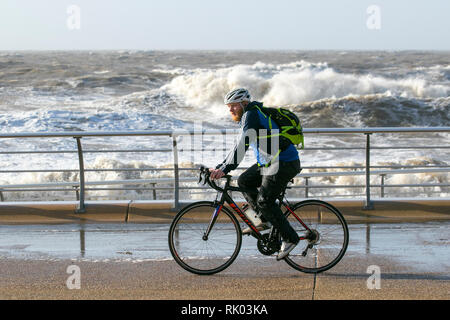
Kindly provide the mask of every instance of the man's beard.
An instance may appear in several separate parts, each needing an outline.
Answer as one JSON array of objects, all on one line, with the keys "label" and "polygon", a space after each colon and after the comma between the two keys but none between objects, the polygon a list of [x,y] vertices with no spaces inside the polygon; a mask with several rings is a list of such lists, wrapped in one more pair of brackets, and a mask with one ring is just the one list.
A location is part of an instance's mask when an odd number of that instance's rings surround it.
[{"label": "man's beard", "polygon": [[233,120],[237,122],[240,122],[243,114],[243,110],[241,108],[236,115],[231,114]]}]

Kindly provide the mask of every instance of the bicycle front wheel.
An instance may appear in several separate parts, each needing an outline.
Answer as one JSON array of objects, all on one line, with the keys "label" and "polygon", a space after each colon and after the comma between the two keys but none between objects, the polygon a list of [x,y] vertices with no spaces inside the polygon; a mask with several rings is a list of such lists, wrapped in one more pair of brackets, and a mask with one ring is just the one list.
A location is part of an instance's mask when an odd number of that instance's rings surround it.
[{"label": "bicycle front wheel", "polygon": [[175,217],[169,230],[169,247],[173,257],[178,264],[185,269],[190,272],[201,275],[210,275],[221,271],[227,268],[236,258],[241,248],[242,236],[240,226],[237,220],[231,212],[225,207],[221,207],[216,220],[208,236],[204,237],[217,206],[212,202],[204,201],[192,204],[181,210]]},{"label": "bicycle front wheel", "polygon": [[347,224],[344,218],[337,208],[326,202],[318,200],[307,200],[298,203],[291,208],[287,210],[285,214],[293,228],[297,231],[298,235],[307,239],[301,240],[297,246],[285,259],[290,266],[300,271],[308,273],[318,273],[329,269],[336,265],[343,257],[347,249],[349,238],[349,234]]}]

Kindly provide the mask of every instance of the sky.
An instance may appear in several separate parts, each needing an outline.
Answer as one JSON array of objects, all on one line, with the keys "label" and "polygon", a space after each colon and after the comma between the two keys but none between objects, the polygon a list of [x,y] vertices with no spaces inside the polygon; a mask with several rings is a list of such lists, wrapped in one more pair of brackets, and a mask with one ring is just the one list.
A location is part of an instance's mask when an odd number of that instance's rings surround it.
[{"label": "sky", "polygon": [[450,0],[282,0],[120,0],[0,0],[0,50],[238,50],[450,50]]}]

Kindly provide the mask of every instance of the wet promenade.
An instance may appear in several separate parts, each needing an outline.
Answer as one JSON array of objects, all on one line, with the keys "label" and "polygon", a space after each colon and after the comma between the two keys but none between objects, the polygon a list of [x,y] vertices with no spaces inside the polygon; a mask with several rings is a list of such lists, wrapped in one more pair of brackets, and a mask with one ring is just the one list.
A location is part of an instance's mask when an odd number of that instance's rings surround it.
[{"label": "wet promenade", "polygon": [[[168,223],[99,223],[12,225],[1,225],[0,232],[0,299],[234,299],[450,299],[450,221],[429,221],[402,223],[353,223],[349,225],[350,241],[346,255],[340,263],[330,270],[317,275],[304,274],[291,268],[284,262],[277,262],[274,257],[263,256],[256,250],[256,239],[244,236],[242,249],[238,258],[231,267],[220,273],[212,276],[197,276],[189,273],[180,267],[172,260],[167,243]],[[66,284],[68,277],[67,268],[72,265],[79,267],[81,279],[80,289],[70,290]],[[374,269],[379,271],[379,277],[375,279]]]}]

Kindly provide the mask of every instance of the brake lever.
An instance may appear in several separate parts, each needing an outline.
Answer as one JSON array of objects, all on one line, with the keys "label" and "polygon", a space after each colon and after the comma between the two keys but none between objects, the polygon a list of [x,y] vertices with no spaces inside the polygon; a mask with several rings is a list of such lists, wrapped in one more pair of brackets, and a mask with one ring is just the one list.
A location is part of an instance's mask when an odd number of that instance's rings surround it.
[{"label": "brake lever", "polygon": [[205,166],[201,166],[200,169],[199,182],[198,180],[199,185],[202,181],[203,179],[203,184],[204,186],[207,182],[207,178],[206,176],[209,172],[209,169],[204,167]]},{"label": "brake lever", "polygon": [[202,165],[199,169],[200,171],[198,183],[199,184],[201,183],[203,176],[204,168]]}]

